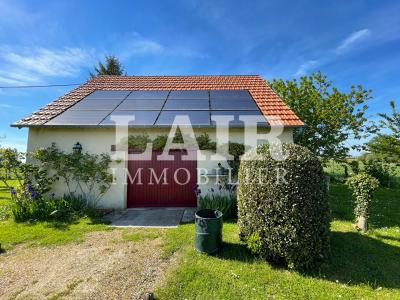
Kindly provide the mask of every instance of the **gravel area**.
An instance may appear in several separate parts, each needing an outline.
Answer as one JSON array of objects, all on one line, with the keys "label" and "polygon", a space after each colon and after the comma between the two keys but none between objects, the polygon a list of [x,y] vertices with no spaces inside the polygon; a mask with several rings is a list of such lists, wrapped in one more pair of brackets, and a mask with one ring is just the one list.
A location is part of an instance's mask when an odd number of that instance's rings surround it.
[{"label": "gravel area", "polygon": [[123,230],[109,231],[90,233],[82,243],[48,247],[30,247],[20,246],[0,256],[0,299],[141,299],[144,293],[152,291],[156,282],[162,280],[164,272],[172,263],[173,259],[163,259],[161,250],[162,242],[161,238],[147,239],[140,241],[127,241],[122,238]]}]

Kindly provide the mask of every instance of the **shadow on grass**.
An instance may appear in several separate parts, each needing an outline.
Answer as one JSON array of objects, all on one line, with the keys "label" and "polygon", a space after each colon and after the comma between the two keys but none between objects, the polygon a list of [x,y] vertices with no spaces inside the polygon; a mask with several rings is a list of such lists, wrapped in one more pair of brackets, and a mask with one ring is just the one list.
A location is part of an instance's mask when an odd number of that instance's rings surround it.
[{"label": "shadow on grass", "polygon": [[101,218],[88,218],[88,219],[90,222],[89,221],[88,225],[110,225],[112,222],[109,220],[105,220]]},{"label": "shadow on grass", "polygon": [[358,284],[367,284],[374,288],[380,287],[393,288],[400,288],[400,278],[399,274],[400,258],[400,248],[382,242],[376,239],[354,232],[333,232],[331,239],[331,255],[321,266],[317,272],[311,272],[303,274],[306,275],[336,282],[337,281],[351,285]]},{"label": "shadow on grass", "polygon": [[[63,231],[69,230],[70,226],[79,224],[82,219],[74,218],[70,218],[72,219],[48,220],[37,220],[33,221],[17,222],[17,223],[26,225],[27,226],[34,226],[43,223],[47,224],[46,225],[46,227],[58,230]],[[87,220],[86,226],[87,225],[108,225],[112,222],[105,220],[98,216],[94,217],[87,216],[85,219]]]},{"label": "shadow on grass", "polygon": [[58,230],[63,231],[64,231],[68,230],[70,226],[74,224],[78,224],[80,222],[76,221],[73,222],[69,221],[68,222],[62,221],[48,221],[47,226],[47,227]]},{"label": "shadow on grass", "polygon": [[344,221],[354,221],[354,217],[353,213],[354,207],[354,202],[352,199],[351,192],[346,185],[342,184],[332,184],[329,191],[332,214],[333,218]]},{"label": "shadow on grass", "polygon": [[245,262],[251,262],[258,258],[252,255],[250,251],[247,248],[245,244],[239,243],[235,243],[223,242],[222,249],[215,256],[221,259],[232,260],[233,260]]},{"label": "shadow on grass", "polygon": [[396,189],[380,188],[376,193],[374,202],[371,208],[371,215],[370,219],[371,227],[373,228],[392,227],[399,226],[400,204],[399,198],[400,190]]},{"label": "shadow on grass", "polygon": [[400,242],[400,236],[399,238],[385,235],[377,234],[376,233],[376,237],[379,237],[377,238],[393,241]]},{"label": "shadow on grass", "polygon": [[[400,258],[400,247],[389,245],[378,240],[355,232],[333,232],[331,239],[331,255],[317,270],[299,273],[304,276],[348,284],[348,285],[365,284],[375,288],[381,287],[390,288],[400,288],[400,278],[399,274]],[[251,263],[255,261],[262,261],[251,253],[244,244],[224,242],[221,251],[215,256],[221,259],[238,261]],[[275,269],[285,269],[281,265],[269,262],[264,262],[269,264]]]}]

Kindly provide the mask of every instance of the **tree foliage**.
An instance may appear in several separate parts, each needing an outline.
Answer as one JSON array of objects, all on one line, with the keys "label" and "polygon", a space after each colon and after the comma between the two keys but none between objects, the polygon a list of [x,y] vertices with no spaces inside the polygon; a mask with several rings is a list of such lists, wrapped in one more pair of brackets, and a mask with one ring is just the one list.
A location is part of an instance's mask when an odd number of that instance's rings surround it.
[{"label": "tree foliage", "polygon": [[395,102],[391,100],[390,105],[392,112],[392,114],[390,115],[382,113],[378,114],[382,119],[381,122],[380,122],[383,128],[387,128],[391,131],[393,136],[398,139],[400,139],[400,112],[397,111],[395,106]]},{"label": "tree foliage", "polygon": [[326,158],[343,159],[351,148],[360,148],[361,146],[350,146],[345,142],[350,138],[358,139],[367,135],[369,128],[366,122],[365,112],[367,108],[365,102],[370,99],[370,91],[362,88],[362,86],[351,86],[350,91],[346,92],[339,91],[327,77],[319,72],[306,76],[304,76],[299,79],[288,80],[274,79],[270,84],[273,89],[304,122],[306,126],[300,130],[296,130],[294,134],[295,143],[305,146],[319,157]]},{"label": "tree foliage", "polygon": [[386,161],[399,162],[400,158],[400,139],[396,139],[396,136],[386,135],[378,135],[371,140],[367,144],[368,150],[378,159]]},{"label": "tree foliage", "polygon": [[379,129],[388,130],[390,131],[390,134],[384,134],[380,133],[370,141],[367,145],[370,152],[374,154],[377,158],[389,161],[393,161],[398,162],[400,159],[400,113],[396,109],[394,101],[390,101],[390,106],[392,111],[391,115],[385,114],[377,114],[382,118],[379,123]]},{"label": "tree foliage", "polygon": [[371,159],[366,158],[362,160],[364,167],[364,173],[365,173],[377,179],[382,187],[386,187],[388,188],[392,187],[391,185],[392,181],[391,174],[394,174],[396,166],[394,164],[388,163],[384,161],[376,159],[375,158]]},{"label": "tree foliage", "polygon": [[122,65],[117,57],[112,55],[108,56],[106,54],[105,59],[105,63],[103,64],[102,62],[98,62],[98,66],[94,67],[95,72],[93,73],[90,72],[90,75],[92,78],[101,75],[122,75],[126,74]]}]

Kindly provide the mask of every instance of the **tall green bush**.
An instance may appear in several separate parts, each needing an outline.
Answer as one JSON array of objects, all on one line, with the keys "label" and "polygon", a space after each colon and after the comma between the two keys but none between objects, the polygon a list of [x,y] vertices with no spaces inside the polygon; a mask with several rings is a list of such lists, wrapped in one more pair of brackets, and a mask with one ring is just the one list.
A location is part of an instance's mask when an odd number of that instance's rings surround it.
[{"label": "tall green bush", "polygon": [[354,212],[356,217],[357,227],[364,231],[368,229],[368,221],[371,204],[373,200],[373,194],[375,190],[379,188],[379,181],[371,175],[365,173],[361,173],[351,177],[346,182],[353,191],[353,195],[355,200],[355,208]]},{"label": "tall green bush", "polygon": [[[271,156],[268,145],[263,145],[245,155],[246,160],[242,159],[239,170],[238,205],[238,221],[241,238],[248,243],[249,248],[265,259],[284,264],[290,268],[301,269],[310,268],[327,256],[329,249],[330,210],[325,176],[319,159],[304,147],[293,144],[282,144],[283,150],[288,156],[286,160],[282,161],[274,160]],[[261,156],[260,160],[254,160],[256,150]]]}]

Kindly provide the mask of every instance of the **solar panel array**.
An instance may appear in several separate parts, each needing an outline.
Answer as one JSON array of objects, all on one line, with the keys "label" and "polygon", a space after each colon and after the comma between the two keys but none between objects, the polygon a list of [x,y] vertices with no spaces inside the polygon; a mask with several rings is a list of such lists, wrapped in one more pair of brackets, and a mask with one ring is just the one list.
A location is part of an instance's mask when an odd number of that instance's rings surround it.
[{"label": "solar panel array", "polygon": [[129,126],[167,126],[172,124],[178,115],[178,125],[192,125],[203,126],[216,125],[211,120],[211,116],[226,115],[234,116],[234,120],[229,123],[235,126],[243,126],[243,122],[239,120],[239,115],[251,115],[262,116],[260,110],[248,91],[244,90],[172,90],[153,90],[127,91],[97,90],[80,101],[61,114],[49,121],[45,125],[69,125],[86,126],[91,125],[106,126],[115,125],[114,120],[120,116],[134,116],[134,120],[129,122]]}]

